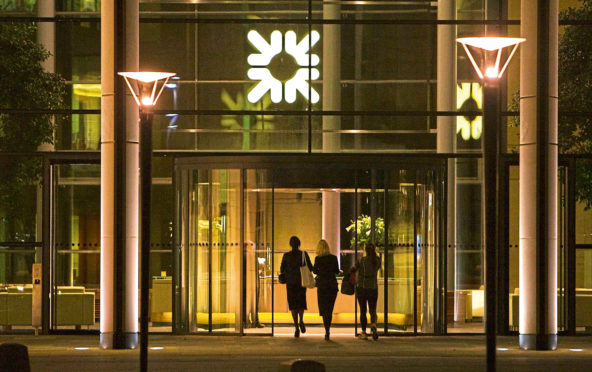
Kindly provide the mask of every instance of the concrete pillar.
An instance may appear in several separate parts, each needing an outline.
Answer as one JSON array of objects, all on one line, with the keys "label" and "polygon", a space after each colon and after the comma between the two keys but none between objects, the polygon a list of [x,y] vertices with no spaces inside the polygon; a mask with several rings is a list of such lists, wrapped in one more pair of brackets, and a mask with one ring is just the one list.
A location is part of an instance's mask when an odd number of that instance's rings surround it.
[{"label": "concrete pillar", "polygon": [[523,0],[521,4],[521,35],[527,39],[521,46],[520,114],[520,234],[519,253],[520,257],[519,338],[520,347],[524,349],[553,350],[557,347],[557,175],[558,149],[557,129],[558,79],[558,0]]},{"label": "concrete pillar", "polygon": [[340,222],[340,193],[331,191],[322,191],[322,238],[326,240],[329,245],[332,254],[333,254],[340,258],[340,235],[341,231]]},{"label": "concrete pillar", "polygon": [[[323,25],[323,58],[322,71],[323,81],[322,100],[323,110],[341,110],[341,25]],[[340,258],[340,193],[335,191],[322,191],[322,236],[328,243],[333,254]],[[333,153],[341,150],[341,135],[337,133],[322,133],[322,146],[323,152]],[[323,5],[323,19],[341,19],[341,5],[336,2],[326,1]],[[337,116],[323,116],[323,130],[340,130],[340,117]]]},{"label": "concrete pillar", "polygon": [[138,108],[121,78],[117,76],[117,72],[138,70],[139,42],[139,4],[137,0],[109,0],[101,2],[101,88],[102,92],[101,111],[101,302],[100,343],[103,348],[136,348],[138,338],[138,212],[139,208],[138,193],[139,178],[138,165]]},{"label": "concrete pillar", "polygon": [[[437,25],[437,111],[456,111],[457,70],[456,25]],[[448,166],[447,203],[446,207],[447,219],[447,280],[450,289],[456,289],[456,250],[455,246],[456,226],[456,179],[456,167],[454,159],[449,159]],[[437,153],[454,153],[456,149],[456,117],[448,116],[438,116],[437,121]],[[438,0],[438,20],[456,20],[456,0]],[[464,313],[457,309],[457,296],[455,296],[455,321],[464,321],[464,319],[457,318],[457,314]]]},{"label": "concrete pillar", "polygon": [[[41,63],[44,70],[51,73],[55,73],[55,23],[51,22],[39,22],[37,25],[37,43],[50,52],[49,58]],[[36,212],[36,233],[39,241],[42,236],[43,213],[42,202],[43,204],[42,191],[43,187],[40,183],[37,188]],[[55,0],[40,1],[37,5],[37,17],[55,17]],[[53,144],[45,143],[38,147],[38,151],[53,151],[55,148]],[[41,247],[38,247],[35,262],[41,263]]]},{"label": "concrete pillar", "polygon": [[[323,110],[341,110],[341,26],[332,24],[330,25],[323,25],[323,49],[322,76],[323,80],[322,101]],[[323,142],[322,147],[324,152],[339,152],[341,148],[341,135],[338,133],[327,133],[323,132],[322,138]],[[326,1],[323,6],[323,19],[341,19],[341,6],[338,2]],[[340,116],[323,116],[323,131],[330,130],[340,130]]]}]

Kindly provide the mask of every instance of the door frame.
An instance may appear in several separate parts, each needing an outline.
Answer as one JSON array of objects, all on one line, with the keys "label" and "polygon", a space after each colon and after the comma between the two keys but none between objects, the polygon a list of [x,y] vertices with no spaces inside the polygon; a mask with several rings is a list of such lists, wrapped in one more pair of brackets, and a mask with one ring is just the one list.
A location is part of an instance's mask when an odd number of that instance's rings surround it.
[{"label": "door frame", "polygon": [[[434,186],[437,208],[446,206],[447,172],[449,154],[415,154],[411,153],[399,154],[329,154],[315,153],[311,154],[299,153],[282,154],[272,153],[246,154],[242,153],[236,154],[223,153],[219,154],[175,154],[173,164],[173,186],[175,194],[175,221],[173,225],[173,235],[175,239],[173,257],[173,328],[172,332],[181,334],[190,333],[186,324],[181,324],[177,310],[181,310],[182,301],[186,296],[186,288],[181,288],[178,280],[184,280],[179,273],[183,270],[182,251],[183,239],[180,224],[186,212],[181,204],[183,197],[178,189],[184,170],[195,169],[238,169],[241,173],[241,191],[243,191],[244,169],[308,169],[315,170],[326,167],[334,169],[379,169],[384,170],[402,168],[417,172],[424,170],[434,170],[439,177]],[[436,245],[434,249],[435,268],[434,281],[434,333],[417,333],[417,301],[414,296],[414,319],[413,332],[399,334],[388,332],[388,324],[385,322],[385,335],[437,335],[446,333],[446,252],[444,241],[446,243],[446,213],[438,212],[435,221],[438,225],[438,229],[435,233]],[[242,318],[244,308],[246,284],[243,271],[240,276],[240,309]],[[241,192],[241,243],[244,247],[244,196]],[[245,334],[241,321],[240,332],[230,332],[226,335],[254,335],[256,334]],[[244,266],[244,253],[241,248],[241,270]],[[417,249],[416,235],[414,236],[414,253]],[[357,328],[357,305],[355,327]],[[213,332],[199,333],[213,335]],[[415,230],[418,221],[414,221]],[[417,210],[417,200],[414,204]],[[272,323],[272,336],[274,327]],[[418,280],[415,276],[414,283]],[[385,233],[385,239],[389,236]]]},{"label": "door frame", "polygon": [[50,300],[54,283],[53,278],[53,266],[55,262],[55,248],[54,244],[55,236],[54,231],[55,199],[55,176],[54,178],[55,165],[82,165],[101,164],[100,152],[48,152],[43,154],[43,169],[42,210],[43,215],[42,220],[42,239],[43,243],[42,254],[42,330],[42,334],[99,334],[99,330],[73,330],[57,329],[53,326],[52,318],[55,313],[55,302]]}]

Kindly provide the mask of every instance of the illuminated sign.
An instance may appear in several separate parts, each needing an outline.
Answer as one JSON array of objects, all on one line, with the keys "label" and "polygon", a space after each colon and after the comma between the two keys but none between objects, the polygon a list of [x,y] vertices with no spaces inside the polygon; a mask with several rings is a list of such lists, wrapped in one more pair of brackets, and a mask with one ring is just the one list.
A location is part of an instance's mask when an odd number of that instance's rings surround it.
[{"label": "illuminated sign", "polygon": [[[457,109],[461,111],[480,111],[482,107],[482,86],[478,83],[474,82],[472,83],[461,83],[457,85]],[[474,140],[479,140],[482,132],[482,116],[468,115],[470,116],[457,116],[457,135],[459,132],[463,140],[468,140],[472,138]]]},{"label": "illuminated sign", "polygon": [[[247,96],[248,102],[257,103],[269,90],[272,103],[280,103],[282,99],[289,103],[296,102],[297,91],[306,99],[316,104],[320,98],[317,91],[309,85],[309,81],[318,79],[320,75],[318,68],[308,68],[320,64],[320,57],[315,54],[309,54],[310,50],[320,39],[320,35],[317,31],[313,31],[298,43],[296,33],[288,30],[284,35],[278,30],[271,32],[269,44],[256,30],[251,30],[247,36],[250,43],[260,52],[249,55],[247,61],[251,67],[247,74],[249,79],[259,81],[250,91]],[[270,71],[269,66],[273,59],[282,52],[282,50],[293,57],[298,67],[292,76],[285,81],[278,80]]]}]

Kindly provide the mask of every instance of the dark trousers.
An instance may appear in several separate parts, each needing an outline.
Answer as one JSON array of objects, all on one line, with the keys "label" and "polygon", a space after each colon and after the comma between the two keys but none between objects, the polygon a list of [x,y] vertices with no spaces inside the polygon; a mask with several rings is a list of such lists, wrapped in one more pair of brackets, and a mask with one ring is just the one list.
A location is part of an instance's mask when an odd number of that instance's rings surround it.
[{"label": "dark trousers", "polygon": [[317,293],[319,312],[323,319],[323,323],[327,334],[330,332],[330,328],[332,321],[332,316],[338,290],[332,287],[317,287]]},{"label": "dark trousers", "polygon": [[357,288],[356,293],[359,306],[360,310],[360,322],[363,333],[366,331],[367,323],[367,317],[366,313],[368,309],[370,313],[371,323],[377,323],[377,315],[376,310],[378,294],[378,289],[361,288]]}]

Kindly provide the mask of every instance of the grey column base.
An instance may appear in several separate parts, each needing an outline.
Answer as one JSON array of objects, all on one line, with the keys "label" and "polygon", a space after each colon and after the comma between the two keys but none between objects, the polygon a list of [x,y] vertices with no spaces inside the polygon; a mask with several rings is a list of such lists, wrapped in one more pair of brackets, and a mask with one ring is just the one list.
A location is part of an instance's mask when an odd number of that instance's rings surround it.
[{"label": "grey column base", "polygon": [[138,345],[138,333],[122,333],[118,334],[112,333],[100,333],[100,344],[101,348],[106,349],[135,349]]},{"label": "grey column base", "polygon": [[521,349],[528,350],[557,350],[557,334],[544,334],[540,335],[534,334],[519,334],[519,345]]}]

